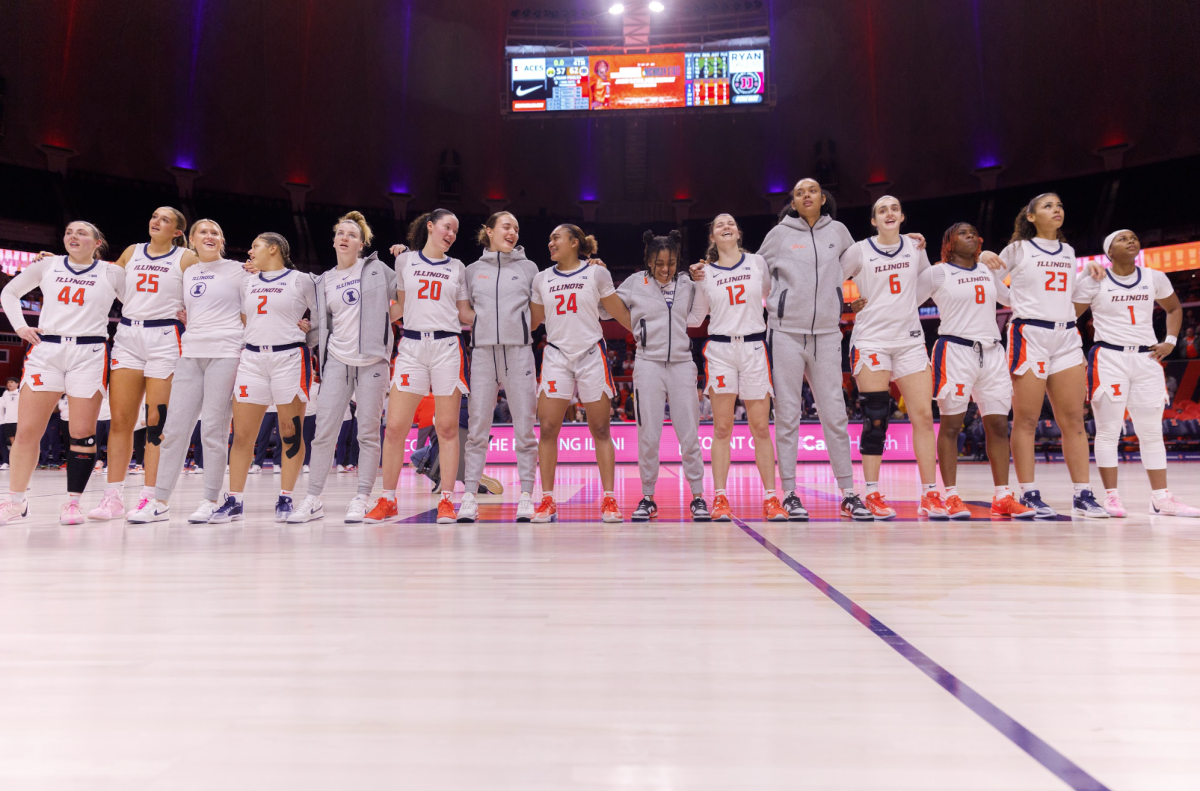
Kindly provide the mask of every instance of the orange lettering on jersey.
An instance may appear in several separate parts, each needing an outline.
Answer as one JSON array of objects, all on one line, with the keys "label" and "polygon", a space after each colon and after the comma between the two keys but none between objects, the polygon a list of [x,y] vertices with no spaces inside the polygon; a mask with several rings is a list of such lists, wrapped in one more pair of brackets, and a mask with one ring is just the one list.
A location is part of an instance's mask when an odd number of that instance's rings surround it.
[{"label": "orange lettering on jersey", "polygon": [[957,391],[956,391],[955,395],[960,396],[965,396],[964,388],[964,384],[956,384]]},{"label": "orange lettering on jersey", "polygon": [[879,366],[880,364],[877,358],[877,354],[871,353],[869,355],[871,362],[871,366]]},{"label": "orange lettering on jersey", "polygon": [[715,378],[717,378],[717,384],[718,388],[725,388],[726,386],[724,380],[724,375],[719,375]]},{"label": "orange lettering on jersey", "polygon": [[806,245],[802,244],[793,244],[790,249],[804,249]]},{"label": "orange lettering on jersey", "polygon": [[33,386],[42,386],[42,382],[39,374],[32,374]]},{"label": "orange lettering on jersey", "polygon": [[1114,397],[1119,397],[1122,395],[1120,391],[1120,384],[1113,384],[1112,386],[1113,392]]},{"label": "orange lettering on jersey", "polygon": [[1038,361],[1038,373],[1045,373],[1045,361]]},{"label": "orange lettering on jersey", "polygon": [[410,386],[409,381],[409,374],[403,373],[401,375],[401,386],[406,387]]},{"label": "orange lettering on jersey", "polygon": [[238,388],[240,388],[239,398],[248,398],[247,385],[242,385]]},{"label": "orange lettering on jersey", "polygon": [[556,386],[556,380],[550,380],[547,382],[548,386],[548,393],[557,393]]}]

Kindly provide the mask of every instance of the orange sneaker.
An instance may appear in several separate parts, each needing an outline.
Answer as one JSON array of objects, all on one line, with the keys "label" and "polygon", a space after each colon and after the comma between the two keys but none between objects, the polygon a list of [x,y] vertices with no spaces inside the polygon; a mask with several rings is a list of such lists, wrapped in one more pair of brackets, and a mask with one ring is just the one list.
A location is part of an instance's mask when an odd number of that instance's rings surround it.
[{"label": "orange sneaker", "polygon": [[398,515],[397,502],[380,496],[372,509],[364,515],[363,522],[374,524],[383,522]]},{"label": "orange sneaker", "polygon": [[614,496],[605,496],[602,501],[602,521],[606,523],[619,523],[624,521]]},{"label": "orange sneaker", "polygon": [[728,522],[732,520],[732,512],[726,495],[719,494],[714,497],[713,508],[711,514],[712,521],[717,522]]},{"label": "orange sneaker", "polygon": [[772,496],[763,502],[763,521],[789,521],[788,513],[782,506],[779,500],[776,496]]},{"label": "orange sneaker", "polygon": [[451,498],[447,497],[441,497],[437,509],[437,523],[442,524],[449,524],[457,522],[457,515]]},{"label": "orange sneaker", "polygon": [[958,495],[951,495],[945,499],[945,507],[951,520],[966,520],[971,518],[971,512]]},{"label": "orange sneaker", "polygon": [[929,491],[922,496],[918,510],[918,516],[936,519],[946,519],[949,517],[946,505],[937,491]]},{"label": "orange sneaker", "polygon": [[887,504],[882,494],[877,491],[869,494],[865,498],[864,503],[873,516],[875,520],[885,520],[894,518],[897,512]]},{"label": "orange sneaker", "polygon": [[1000,517],[1007,516],[1017,519],[1031,519],[1036,517],[1036,509],[1028,507],[1020,503],[1012,493],[1000,498],[993,498],[991,509],[991,515]]},{"label": "orange sneaker", "polygon": [[532,523],[548,523],[557,521],[557,508],[553,496],[547,494],[543,497],[541,502],[536,508],[533,516],[531,520]]}]

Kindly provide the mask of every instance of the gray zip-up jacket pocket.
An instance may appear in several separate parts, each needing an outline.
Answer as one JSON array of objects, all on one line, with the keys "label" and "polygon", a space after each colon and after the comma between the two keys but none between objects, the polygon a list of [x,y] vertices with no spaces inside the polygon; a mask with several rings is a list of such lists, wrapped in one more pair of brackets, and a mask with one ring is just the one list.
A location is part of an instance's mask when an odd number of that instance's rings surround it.
[{"label": "gray zip-up jacket pocket", "polygon": [[[396,278],[394,270],[372,253],[364,260],[360,283],[361,302],[358,347],[360,354],[386,360],[390,359],[394,339],[389,312],[391,301],[396,297]],[[332,315],[326,300],[325,283],[334,268],[315,278],[316,308],[313,312],[312,328],[305,339],[310,346],[317,345],[320,363],[325,364],[328,350],[328,338],[333,326]]]},{"label": "gray zip-up jacket pocket", "polygon": [[677,276],[672,304],[668,306],[659,283],[648,273],[643,271],[630,276],[618,287],[617,294],[629,310],[639,358],[659,362],[681,362],[691,360],[691,340],[687,333],[687,319],[695,295],[695,284],[685,275]]},{"label": "gray zip-up jacket pocket", "polygon": [[769,328],[795,333],[820,334],[839,332],[843,298],[841,287],[844,280],[840,257],[855,241],[843,224],[823,214],[813,227],[801,218],[787,217],[769,232],[758,252],[766,260],[772,281],[767,303]]},{"label": "gray zip-up jacket pocket", "polygon": [[485,252],[480,259],[466,268],[466,280],[469,298],[476,315],[472,336],[472,346],[495,345],[528,345],[532,342],[530,325],[531,321],[529,304],[533,280],[538,271],[536,264],[525,257],[523,248],[518,246],[511,253]]}]

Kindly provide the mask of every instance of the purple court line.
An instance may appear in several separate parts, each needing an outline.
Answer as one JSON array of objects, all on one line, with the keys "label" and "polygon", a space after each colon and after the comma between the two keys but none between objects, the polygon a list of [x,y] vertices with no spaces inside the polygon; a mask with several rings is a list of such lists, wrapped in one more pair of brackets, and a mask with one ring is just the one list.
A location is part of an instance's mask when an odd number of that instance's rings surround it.
[{"label": "purple court line", "polygon": [[936,662],[805,566],[797,561],[743,521],[735,518],[734,523],[748,535],[887,644],[915,667],[926,675],[1075,791],[1111,791],[1107,787]]}]

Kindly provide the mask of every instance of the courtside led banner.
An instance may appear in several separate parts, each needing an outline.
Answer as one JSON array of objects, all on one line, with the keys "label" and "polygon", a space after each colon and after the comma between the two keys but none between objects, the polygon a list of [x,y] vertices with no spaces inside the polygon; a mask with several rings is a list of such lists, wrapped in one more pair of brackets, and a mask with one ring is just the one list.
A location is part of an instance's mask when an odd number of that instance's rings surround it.
[{"label": "courtside led banner", "polygon": [[[595,446],[586,424],[567,424],[562,427],[559,437],[558,462],[563,463],[595,463]],[[802,424],[799,433],[798,460],[802,462],[829,462],[820,424]],[[890,461],[914,461],[911,426],[907,424],[891,424],[888,429],[885,458]],[[636,463],[638,459],[637,427],[634,423],[614,423],[611,428],[618,463]],[[512,426],[495,426],[492,430],[487,463],[517,463]],[[731,461],[736,462],[754,462],[754,440],[747,425],[735,425],[731,445]],[[660,460],[666,463],[681,462],[680,448],[672,425],[666,424],[663,428],[660,445]],[[710,463],[713,426],[708,424],[699,426],[700,442],[704,460]],[[853,459],[861,460],[858,448],[861,426],[852,423],[848,428]],[[415,448],[415,430],[405,444],[405,463]],[[772,442],[774,438],[775,427],[771,426]]]}]

